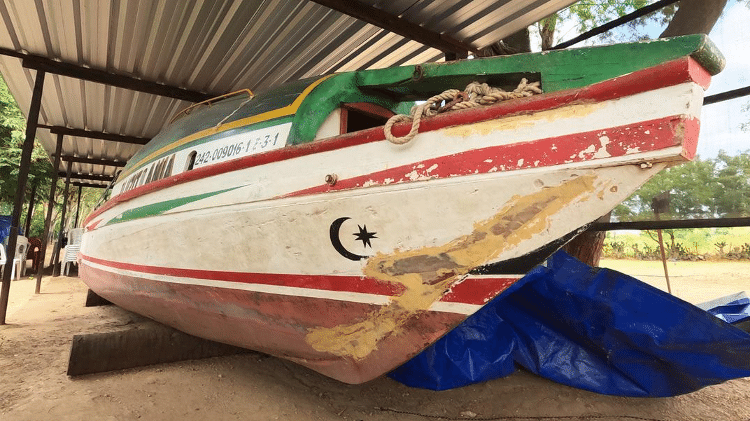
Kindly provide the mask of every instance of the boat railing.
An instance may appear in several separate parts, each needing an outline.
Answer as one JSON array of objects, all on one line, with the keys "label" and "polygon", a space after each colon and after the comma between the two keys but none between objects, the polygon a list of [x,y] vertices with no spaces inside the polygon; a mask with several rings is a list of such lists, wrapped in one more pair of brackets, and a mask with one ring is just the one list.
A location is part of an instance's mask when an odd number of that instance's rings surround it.
[{"label": "boat railing", "polygon": [[244,94],[248,95],[250,100],[254,97],[254,93],[249,89],[244,89],[218,96],[192,105],[180,111],[173,116],[169,123],[170,125],[183,116],[191,113],[195,109],[202,106],[209,106],[213,103],[218,101],[232,97],[237,96]]}]

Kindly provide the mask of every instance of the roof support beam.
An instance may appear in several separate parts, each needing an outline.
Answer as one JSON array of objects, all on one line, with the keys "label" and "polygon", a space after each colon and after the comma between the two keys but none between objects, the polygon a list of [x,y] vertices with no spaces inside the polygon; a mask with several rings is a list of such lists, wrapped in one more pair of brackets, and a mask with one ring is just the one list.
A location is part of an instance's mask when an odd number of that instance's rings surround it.
[{"label": "roof support beam", "polygon": [[21,53],[11,49],[0,48],[0,55],[16,57],[22,59],[22,67],[30,69],[103,84],[136,91],[173,98],[193,102],[201,102],[214,97],[218,95],[198,92],[154,82],[148,81],[125,75],[112,73],[75,64],[57,61],[44,57]]},{"label": "roof support beam", "polygon": [[72,182],[72,186],[85,187],[96,188],[100,188],[104,189],[108,187],[108,185],[106,184],[83,183],[81,183],[83,182]]},{"label": "roof support beam", "polygon": [[449,36],[431,31],[419,25],[410,22],[398,16],[393,15],[368,5],[356,1],[346,0],[310,0],[316,3],[402,36],[442,51],[455,53],[464,58],[469,51],[478,54],[478,50],[470,45],[455,39]]},{"label": "roof support beam", "polygon": [[49,129],[52,134],[89,138],[123,143],[144,145],[150,141],[150,138],[122,135],[111,133],[93,131],[82,129],[69,128],[64,126],[44,125],[40,124],[39,127],[42,128]]},{"label": "roof support beam", "polygon": [[[82,180],[99,181],[110,182],[115,178],[112,176],[102,175],[88,174],[72,173],[71,176],[72,179]],[[58,177],[65,177],[66,173],[62,172],[58,172]]]},{"label": "roof support beam", "polygon": [[750,226],[750,217],[740,217],[736,218],[718,218],[696,219],[668,220],[646,220],[642,221],[594,223],[589,227],[589,231],[637,230],[676,229],[710,228],[731,227],[743,227]]},{"label": "roof support beam", "polygon": [[126,165],[126,161],[119,161],[104,159],[87,158],[71,156],[66,156],[64,155],[60,157],[64,161],[71,163],[79,163],[108,166],[123,167]]}]

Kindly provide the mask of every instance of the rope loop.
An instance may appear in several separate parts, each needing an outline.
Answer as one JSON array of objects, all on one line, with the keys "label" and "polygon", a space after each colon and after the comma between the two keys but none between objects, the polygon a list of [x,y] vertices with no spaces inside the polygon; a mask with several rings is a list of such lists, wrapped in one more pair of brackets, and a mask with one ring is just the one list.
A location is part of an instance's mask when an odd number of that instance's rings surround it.
[{"label": "rope loop", "polygon": [[[416,136],[423,116],[429,117],[444,112],[473,108],[479,106],[487,106],[497,102],[526,97],[542,93],[539,82],[528,83],[527,79],[523,78],[515,90],[508,92],[498,88],[490,87],[487,83],[471,82],[462,92],[455,89],[449,89],[430,98],[422,104],[413,106],[409,115],[395,115],[388,120],[384,127],[385,138],[395,144],[401,145],[409,142]],[[403,137],[394,136],[391,130],[394,124],[412,121],[411,131]]]}]

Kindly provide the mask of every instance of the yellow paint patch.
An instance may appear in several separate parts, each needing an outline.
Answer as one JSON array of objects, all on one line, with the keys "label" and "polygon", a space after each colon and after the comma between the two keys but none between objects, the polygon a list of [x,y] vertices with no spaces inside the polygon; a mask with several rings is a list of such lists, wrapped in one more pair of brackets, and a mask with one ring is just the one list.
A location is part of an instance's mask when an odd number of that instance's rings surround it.
[{"label": "yellow paint patch", "polygon": [[605,103],[581,103],[543,111],[513,115],[477,123],[453,127],[445,129],[445,133],[449,136],[453,136],[464,137],[472,135],[480,135],[485,136],[498,131],[511,131],[534,126],[543,121],[554,122],[562,119],[579,118],[587,116],[604,107]]},{"label": "yellow paint patch", "polygon": [[390,303],[371,313],[362,320],[330,328],[312,328],[305,339],[315,350],[361,360],[377,349],[379,342],[390,335],[398,335],[409,318],[427,310],[445,294],[453,283],[462,279],[471,269],[491,262],[501,254],[547,229],[550,218],[564,208],[596,196],[596,190],[602,190],[610,183],[602,183],[595,187],[596,175],[591,173],[578,176],[557,186],[545,187],[527,196],[513,196],[493,218],[476,223],[472,233],[458,238],[444,245],[388,254],[379,253],[369,259],[364,269],[365,276],[404,286],[404,293],[392,298]]}]

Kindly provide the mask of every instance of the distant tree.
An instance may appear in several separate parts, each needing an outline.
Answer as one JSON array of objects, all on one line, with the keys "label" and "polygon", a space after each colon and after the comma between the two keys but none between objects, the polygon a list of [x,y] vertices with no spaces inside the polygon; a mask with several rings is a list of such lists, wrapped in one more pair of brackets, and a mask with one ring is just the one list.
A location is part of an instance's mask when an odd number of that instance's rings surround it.
[{"label": "distant tree", "polygon": [[[668,26],[660,37],[675,36],[696,33],[708,33],[720,16],[728,0],[683,0],[623,25],[630,31],[611,31],[600,36],[607,40],[615,42],[633,41],[647,38],[638,31],[649,24],[654,23]],[[657,1],[655,0],[589,0],[580,1],[541,20],[535,25],[541,39],[541,50],[548,50],[557,44],[561,22],[572,22],[581,33],[611,21]],[[527,28],[487,48],[481,54],[485,56],[511,54],[530,51],[529,32]],[[750,0],[737,0],[748,5]]]},{"label": "distant tree", "polygon": [[720,151],[717,157],[717,166],[716,179],[719,189],[715,193],[715,209],[717,214],[722,217],[736,216],[746,213],[750,210],[750,154],[745,153],[734,156],[730,156],[723,151]]},{"label": "distant tree", "polygon": [[613,211],[613,216],[620,221],[642,219],[652,219],[651,202],[654,196],[667,191],[670,191],[670,213],[681,218],[713,218],[746,215],[750,213],[750,150],[732,157],[721,150],[716,158],[703,160],[697,157],[694,161],[670,168],[658,174]]},{"label": "distant tree", "polygon": [[[26,124],[25,119],[1,76],[0,77],[0,214],[8,215],[12,212],[13,204],[18,184],[19,164],[21,159],[22,147],[25,140],[25,130]],[[32,155],[24,201],[30,200],[30,193],[34,185],[37,184],[36,195],[37,204],[46,200],[52,177],[52,168],[47,153],[39,144],[35,143]],[[38,211],[36,217],[40,217]]]}]

